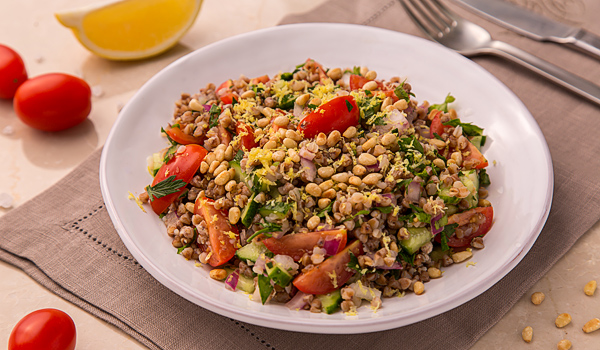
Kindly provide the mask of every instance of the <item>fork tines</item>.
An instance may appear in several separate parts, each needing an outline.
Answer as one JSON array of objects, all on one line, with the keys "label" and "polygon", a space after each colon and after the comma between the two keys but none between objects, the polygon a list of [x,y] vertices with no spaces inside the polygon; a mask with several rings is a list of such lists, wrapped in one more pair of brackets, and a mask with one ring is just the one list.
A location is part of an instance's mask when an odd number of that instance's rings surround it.
[{"label": "fork tines", "polygon": [[437,0],[399,0],[402,5],[413,20],[424,32],[433,38],[440,38],[449,33],[452,28],[456,25],[456,20],[453,14],[442,4]]}]

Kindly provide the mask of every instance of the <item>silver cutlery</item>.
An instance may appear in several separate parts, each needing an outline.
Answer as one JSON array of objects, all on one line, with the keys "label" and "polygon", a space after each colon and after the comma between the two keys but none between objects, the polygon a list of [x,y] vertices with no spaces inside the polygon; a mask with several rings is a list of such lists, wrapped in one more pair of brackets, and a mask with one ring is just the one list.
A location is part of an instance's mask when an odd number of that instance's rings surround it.
[{"label": "silver cutlery", "polygon": [[530,11],[506,1],[500,0],[453,0],[454,2],[489,20],[502,26],[534,40],[554,42],[592,54],[597,58],[600,58],[600,37],[581,28],[570,26],[550,19],[546,17]]},{"label": "silver cutlery", "polygon": [[409,15],[420,28],[433,40],[468,57],[486,54],[496,55],[507,59],[521,65],[566,88],[600,105],[600,87],[561,68],[502,41],[493,40],[487,30],[471,22],[461,18],[453,13],[437,0],[399,0]]}]

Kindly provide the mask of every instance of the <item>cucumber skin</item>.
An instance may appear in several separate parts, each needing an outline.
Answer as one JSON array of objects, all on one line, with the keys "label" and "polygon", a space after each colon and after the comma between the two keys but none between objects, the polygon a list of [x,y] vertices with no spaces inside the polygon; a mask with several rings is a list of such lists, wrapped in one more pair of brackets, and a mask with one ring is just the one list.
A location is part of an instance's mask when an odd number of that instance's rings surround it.
[{"label": "cucumber skin", "polygon": [[252,221],[257,212],[259,208],[259,203],[255,202],[254,199],[256,195],[257,194],[253,194],[248,201],[248,202],[241,215],[241,220],[242,224],[246,227],[249,227],[252,223]]},{"label": "cucumber skin", "polygon": [[477,207],[479,199],[478,191],[479,189],[479,179],[476,170],[470,170],[466,171],[462,171],[459,175],[459,178],[467,188],[470,192],[470,195],[465,198],[469,204],[469,208]]},{"label": "cucumber skin", "polygon": [[240,274],[238,279],[238,283],[236,289],[240,290],[246,293],[250,294],[254,293],[255,287],[254,279],[245,276]]},{"label": "cucumber skin", "polygon": [[332,314],[339,308],[342,301],[341,293],[339,289],[328,294],[320,295],[315,296],[321,301],[322,307],[322,311],[328,314]]},{"label": "cucumber skin", "polygon": [[246,245],[236,251],[236,255],[239,259],[243,260],[247,260],[255,262],[257,261],[261,254],[265,254],[269,251],[263,244],[259,244],[254,242],[254,241]]}]

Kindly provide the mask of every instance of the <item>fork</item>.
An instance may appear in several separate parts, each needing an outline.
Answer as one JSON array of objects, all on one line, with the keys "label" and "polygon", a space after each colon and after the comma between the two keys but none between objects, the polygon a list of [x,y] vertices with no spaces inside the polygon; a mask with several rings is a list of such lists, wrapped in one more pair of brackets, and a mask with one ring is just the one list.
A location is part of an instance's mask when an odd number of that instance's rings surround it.
[{"label": "fork", "polygon": [[521,65],[566,88],[600,105],[600,87],[561,68],[502,41],[493,40],[489,32],[485,29],[476,24],[461,18],[452,12],[437,0],[399,0],[415,23],[433,40],[467,57],[485,54],[497,55]]}]

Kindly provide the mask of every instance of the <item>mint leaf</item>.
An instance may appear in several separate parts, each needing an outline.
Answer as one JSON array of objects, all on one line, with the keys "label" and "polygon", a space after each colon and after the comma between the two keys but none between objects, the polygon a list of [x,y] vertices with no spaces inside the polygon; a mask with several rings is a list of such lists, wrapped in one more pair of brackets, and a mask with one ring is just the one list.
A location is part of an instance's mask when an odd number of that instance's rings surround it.
[{"label": "mint leaf", "polygon": [[161,198],[170,194],[178,192],[182,187],[186,186],[186,182],[180,179],[175,181],[176,176],[172,175],[154,185],[154,186],[149,185],[146,187],[146,191],[150,197],[150,201],[153,201],[155,199]]}]

